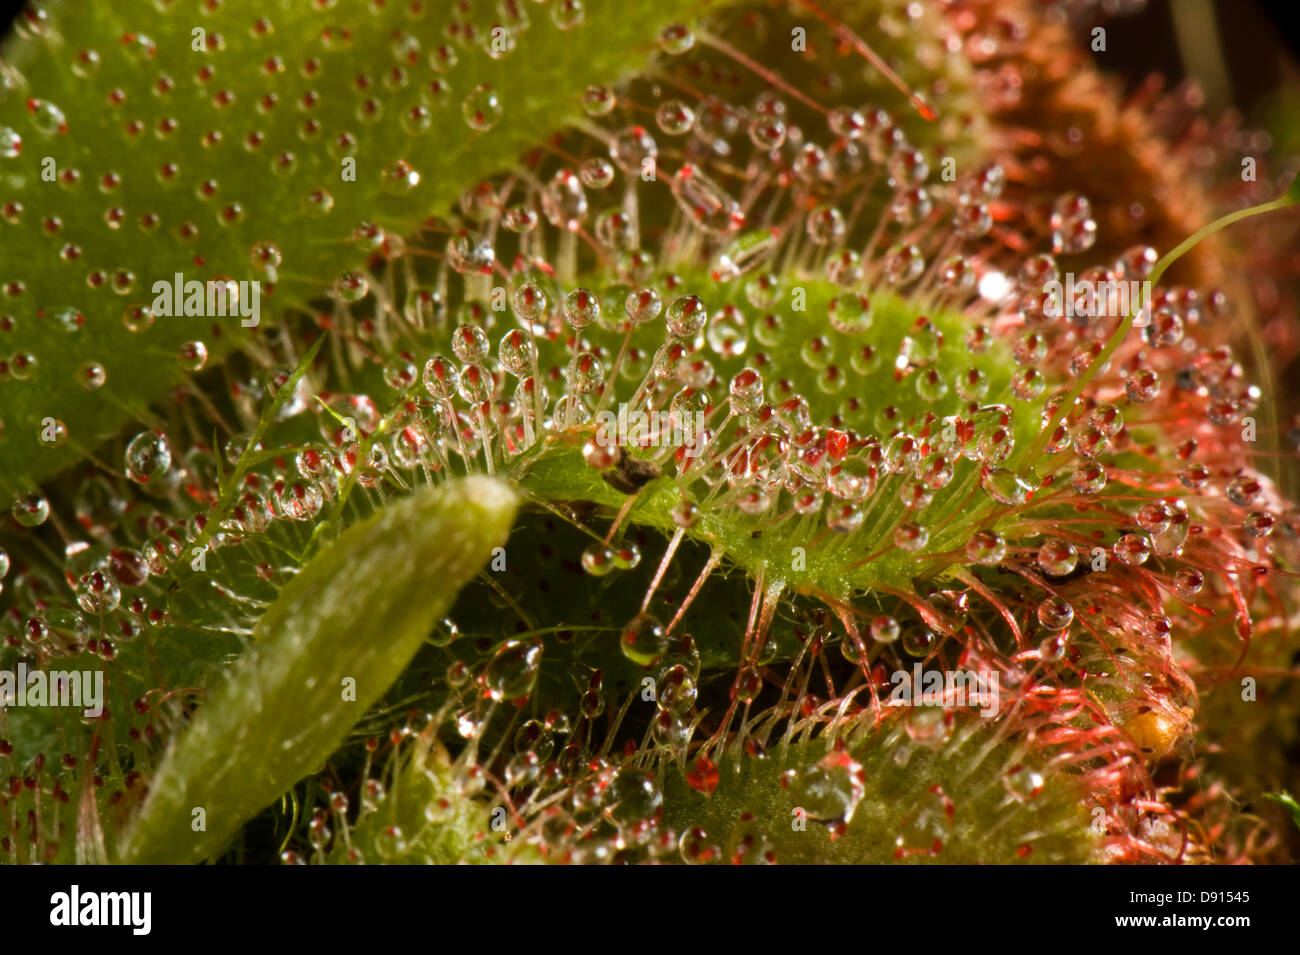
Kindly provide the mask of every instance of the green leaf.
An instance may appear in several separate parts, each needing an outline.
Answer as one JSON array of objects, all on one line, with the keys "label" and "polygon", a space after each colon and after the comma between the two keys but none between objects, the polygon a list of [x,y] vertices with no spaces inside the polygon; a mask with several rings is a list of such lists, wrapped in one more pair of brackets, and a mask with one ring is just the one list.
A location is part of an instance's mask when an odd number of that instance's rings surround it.
[{"label": "green leaf", "polygon": [[[422,4],[423,13],[408,17],[409,3],[266,6],[242,0],[184,14],[181,9],[122,1],[92,6],[49,4],[2,48],[10,75],[0,94],[0,186],[6,210],[0,226],[0,319],[9,328],[0,382],[4,411],[0,435],[0,490],[15,491],[88,454],[132,417],[151,422],[148,407],[188,380],[177,350],[193,340],[206,345],[209,366],[253,338],[252,317],[156,317],[150,328],[132,334],[123,324],[127,308],[153,305],[157,281],[260,280],[259,325],[324,297],[344,271],[363,268],[372,251],[352,241],[357,226],[372,221],[387,235],[412,232],[488,173],[511,165],[523,151],[580,115],[581,92],[590,84],[614,81],[643,65],[658,27],[680,16],[705,12],[712,5],[676,0],[656,4],[652,23],[613,0],[588,0],[578,23],[561,28],[546,9],[530,8],[531,23],[505,25],[513,51],[496,59],[486,51],[501,20],[493,4],[479,2],[465,15],[449,4]],[[490,85],[502,110],[498,123],[478,131],[467,124],[465,98]],[[102,365],[108,381],[95,391],[79,385],[88,362]],[[396,189],[399,160],[419,176],[413,189]],[[269,271],[253,253],[273,244],[282,263]],[[449,29],[455,20],[474,28],[474,40]],[[66,424],[67,441],[48,440],[58,432],[49,419]],[[344,179],[348,159],[355,160],[355,182]]]},{"label": "green leaf", "polygon": [[[462,587],[506,536],[517,505],[513,491],[494,479],[477,477],[418,492],[349,528],[287,585],[257,624],[254,647],[241,658],[173,746],[151,783],[151,793],[119,856],[123,862],[142,863],[196,862],[212,855],[250,818],[304,776],[318,769],[370,706],[389,688]],[[206,831],[193,831],[198,808],[204,811]]]}]

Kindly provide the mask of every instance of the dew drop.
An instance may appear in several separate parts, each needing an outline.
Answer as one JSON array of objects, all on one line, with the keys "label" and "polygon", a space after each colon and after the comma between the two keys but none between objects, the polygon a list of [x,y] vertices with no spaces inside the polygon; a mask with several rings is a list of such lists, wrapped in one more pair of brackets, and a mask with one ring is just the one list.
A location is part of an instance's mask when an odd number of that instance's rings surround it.
[{"label": "dew drop", "polygon": [[1129,400],[1135,403],[1143,403],[1151,401],[1158,397],[1160,390],[1160,380],[1158,374],[1150,369],[1139,369],[1128,377],[1125,383],[1125,392]]},{"label": "dew drop", "polygon": [[381,174],[380,184],[383,191],[391,195],[406,195],[413,191],[419,184],[421,180],[420,173],[412,167],[410,163],[402,159],[396,159],[387,164]]},{"label": "dew drop", "polygon": [[1263,485],[1260,480],[1250,475],[1239,475],[1231,480],[1225,489],[1225,495],[1231,502],[1239,507],[1250,507],[1259,499],[1263,492]]},{"label": "dew drop", "polygon": [[920,277],[925,267],[924,256],[915,245],[898,245],[887,251],[885,259],[885,276],[888,282],[895,286],[905,285]]},{"label": "dew drop", "polygon": [[452,396],[457,390],[459,386],[459,372],[454,363],[442,356],[434,356],[427,361],[423,373],[422,379],[426,389],[433,398],[447,399]]},{"label": "dew drop", "polygon": [[850,822],[865,792],[865,775],[862,766],[844,751],[834,751],[821,761],[789,771],[782,781],[796,806],[804,810],[808,818],[823,822]]},{"label": "dew drop", "polygon": [[661,50],[670,55],[680,55],[692,49],[695,43],[695,37],[691,30],[683,24],[675,23],[664,27],[658,38],[658,43]]},{"label": "dew drop", "polygon": [[582,106],[587,115],[597,117],[608,115],[615,107],[617,103],[617,97],[608,87],[594,85],[586,87],[582,99]]},{"label": "dew drop", "polygon": [[334,204],[333,196],[325,190],[319,189],[306,194],[303,201],[305,211],[309,214],[315,216],[323,216],[328,214],[332,211]]},{"label": "dew drop", "polygon": [[145,431],[135,436],[127,446],[124,453],[124,470],[128,478],[140,484],[146,484],[160,479],[172,465],[172,454],[169,442],[165,434],[155,431]]},{"label": "dew drop", "polygon": [[550,21],[559,29],[565,31],[576,28],[584,22],[585,10],[582,0],[556,0],[550,5],[549,14]]},{"label": "dew drop", "polygon": [[696,503],[684,499],[677,502],[672,509],[671,515],[675,525],[684,529],[692,527],[698,522],[700,515],[700,509]]},{"label": "dew drop", "polygon": [[1080,494],[1096,494],[1101,492],[1107,484],[1107,476],[1105,468],[1095,462],[1084,462],[1074,469],[1071,478],[1072,487]]},{"label": "dew drop", "polygon": [[631,570],[636,568],[641,560],[641,553],[639,547],[634,543],[627,540],[616,545],[613,549],[613,558],[616,568],[622,570]]},{"label": "dew drop", "polygon": [[625,298],[624,307],[627,314],[634,324],[643,325],[657,318],[662,310],[662,301],[659,295],[653,288],[644,287],[632,290]]},{"label": "dew drop", "polygon": [[991,566],[1000,563],[1006,555],[1006,545],[1002,538],[995,532],[987,530],[982,530],[973,535],[966,548],[967,557],[974,563]]},{"label": "dew drop", "polygon": [[938,361],[943,340],[943,336],[931,322],[923,319],[918,322],[900,342],[898,365],[901,368],[923,368],[928,367]]},{"label": "dew drop", "polygon": [[486,333],[476,325],[461,325],[454,331],[452,339],[452,348],[457,358],[464,364],[480,364],[485,361],[490,352],[490,342]]},{"label": "dew drop", "polygon": [[485,84],[479,84],[462,101],[462,115],[468,126],[475,131],[486,131],[495,126],[503,114],[503,109],[499,96],[492,86]]},{"label": "dew drop", "polygon": [[1003,776],[1003,781],[1008,793],[1017,801],[1023,803],[1030,801],[1040,795],[1045,785],[1045,779],[1041,774],[1027,767],[1021,766],[1015,766]]},{"label": "dew drop", "polygon": [[985,466],[981,472],[980,481],[982,487],[989,496],[999,503],[1008,506],[1017,506],[1024,503],[1031,488],[1013,472],[1005,468]]},{"label": "dew drop", "polygon": [[854,456],[839,462],[832,466],[826,480],[827,490],[837,498],[851,502],[860,502],[873,492],[877,478],[875,467],[862,458]]},{"label": "dew drop", "polygon": [[1194,462],[1179,471],[1179,480],[1188,490],[1198,491],[1204,488],[1210,480],[1210,474],[1205,465]]},{"label": "dew drop", "polygon": [[673,177],[671,187],[679,206],[690,221],[698,228],[713,235],[726,235],[744,226],[744,215],[738,202],[693,164],[687,163],[682,166]]},{"label": "dew drop", "polygon": [[901,644],[905,652],[914,657],[922,658],[928,655],[939,643],[939,637],[927,626],[917,624],[909,627],[902,635]]},{"label": "dew drop", "polygon": [[921,187],[902,191],[891,201],[890,212],[894,219],[903,225],[911,225],[923,221],[929,216],[932,209],[932,201],[927,191]]},{"label": "dew drop", "polygon": [[22,138],[15,130],[6,126],[0,126],[0,158],[10,159],[15,158],[21,153],[22,145]]},{"label": "dew drop", "polygon": [[897,641],[901,633],[901,627],[898,621],[891,616],[878,616],[873,619],[870,625],[870,630],[873,640],[882,644],[891,644]]},{"label": "dew drop", "polygon": [[1269,536],[1276,525],[1276,519],[1271,513],[1256,511],[1247,515],[1242,524],[1246,532],[1253,538],[1263,538]]},{"label": "dew drop", "polygon": [[659,679],[656,688],[656,702],[659,708],[680,716],[689,713],[695,705],[698,693],[697,684],[686,667],[679,663],[667,668]]},{"label": "dew drop", "polygon": [[460,638],[460,629],[450,617],[443,617],[442,621],[434,625],[433,632],[429,634],[429,642],[433,643],[435,647],[447,647]]},{"label": "dew drop", "polygon": [[596,542],[586,547],[581,556],[581,563],[584,570],[591,576],[600,577],[605,576],[615,569],[614,554],[613,550],[600,542]]},{"label": "dew drop", "polygon": [[489,662],[480,679],[485,694],[494,701],[515,700],[529,696],[535,686],[540,667],[544,644],[539,638],[508,641],[499,648]]},{"label": "dew drop", "polygon": [[30,492],[19,495],[15,500],[12,506],[11,512],[16,522],[22,526],[30,528],[41,525],[48,519],[50,512],[50,506],[48,500],[41,494],[37,492]]},{"label": "dew drop", "polygon": [[1046,386],[1046,376],[1037,366],[1022,368],[1012,377],[1011,389],[1016,398],[1023,401],[1031,401],[1041,396]]},{"label": "dew drop", "polygon": [[510,231],[521,235],[533,232],[539,223],[540,219],[537,212],[530,206],[522,204],[514,204],[507,209],[502,220],[505,227]]},{"label": "dew drop", "polygon": [[1078,556],[1075,546],[1069,542],[1058,539],[1049,539],[1041,545],[1036,557],[1036,564],[1042,572],[1050,576],[1061,577],[1071,573],[1076,569]]},{"label": "dew drop", "polygon": [[1124,252],[1116,262],[1116,269],[1127,279],[1140,281],[1148,279],[1159,259],[1159,253],[1153,247],[1140,245],[1132,247]]},{"label": "dew drop", "polygon": [[155,318],[154,310],[148,305],[140,303],[135,303],[127,306],[123,314],[123,325],[129,331],[135,333],[145,331],[153,325]]},{"label": "dew drop", "polygon": [[461,398],[472,405],[476,405],[491,400],[494,387],[494,376],[484,365],[475,363],[467,363],[461,370],[458,392]]},{"label": "dew drop", "polygon": [[677,298],[669,307],[666,314],[666,324],[670,335],[685,342],[694,338],[704,329],[708,317],[706,308],[698,296],[688,295]]},{"label": "dew drop", "polygon": [[1159,534],[1168,528],[1173,518],[1173,511],[1163,502],[1156,501],[1146,503],[1138,510],[1135,520],[1141,529],[1151,534]]},{"label": "dew drop", "polygon": [[763,402],[763,379],[759,372],[747,366],[730,379],[729,391],[732,409],[736,414],[749,414],[757,410]]},{"label": "dew drop", "polygon": [[76,589],[76,599],[81,608],[88,613],[99,615],[110,613],[120,605],[121,593],[117,585],[102,572],[96,571],[81,576]]},{"label": "dew drop", "polygon": [[976,459],[986,464],[997,465],[1007,460],[1013,452],[1015,443],[1013,430],[1009,427],[996,426],[979,434],[976,442],[975,453]]},{"label": "dew drop", "polygon": [[551,303],[547,294],[535,283],[530,281],[521,283],[512,293],[511,302],[516,314],[526,326],[532,327],[548,313],[551,307]]},{"label": "dew drop", "polygon": [[605,189],[611,185],[615,176],[614,166],[607,160],[602,157],[593,157],[584,161],[579,168],[579,176],[583,185],[593,189]]},{"label": "dew drop", "polygon": [[787,139],[788,131],[786,125],[779,117],[767,115],[755,117],[748,127],[748,134],[751,141],[758,150],[769,153],[784,146]]},{"label": "dew drop", "polygon": [[604,379],[604,368],[593,352],[581,352],[568,363],[565,370],[565,379],[567,388],[571,395],[581,395],[595,393],[601,386]]},{"label": "dew drop", "polygon": [[1072,193],[1061,196],[1056,200],[1050,222],[1053,233],[1053,241],[1054,251],[1058,253],[1077,254],[1090,250],[1096,239],[1097,224],[1092,218],[1090,201],[1080,195]]},{"label": "dew drop", "polygon": [[651,820],[660,812],[663,796],[650,771],[629,766],[620,769],[609,786],[604,810],[608,818],[618,826],[626,828]]},{"label": "dew drop", "polygon": [[1108,437],[1112,437],[1120,432],[1123,426],[1123,415],[1119,408],[1112,404],[1104,403],[1096,406],[1089,416],[1089,424]]},{"label": "dew drop", "polygon": [[659,129],[667,135],[674,136],[684,135],[690,132],[695,122],[695,114],[686,104],[679,100],[669,99],[660,104],[656,111],[656,123]]},{"label": "dew drop", "polygon": [[812,210],[809,214],[805,227],[808,236],[816,245],[830,245],[842,239],[847,227],[843,215],[838,208],[827,205],[822,205]]},{"label": "dew drop", "polygon": [[733,305],[727,305],[712,316],[707,327],[706,340],[710,349],[723,358],[732,358],[742,356],[748,346],[749,326],[743,313]]},{"label": "dew drop", "polygon": [[[939,784],[934,784],[910,806],[910,814],[903,822],[895,839],[895,858],[900,859],[910,856],[923,855],[938,856],[951,836],[951,823],[954,812],[954,806]],[[931,746],[936,745],[928,740],[914,738],[916,742]],[[947,732],[940,742],[951,732],[945,719],[941,724]],[[915,711],[918,720],[925,709]],[[942,716],[942,711],[936,711]]]},{"label": "dew drop", "polygon": [[402,391],[412,385],[417,379],[418,373],[415,365],[399,356],[386,364],[383,373],[386,384],[395,390]]},{"label": "dew drop", "polygon": [[447,245],[447,261],[455,271],[462,275],[479,274],[490,274],[495,257],[493,246],[485,238],[474,232],[467,230],[460,230],[452,236]]},{"label": "dew drop", "polygon": [[32,352],[17,352],[9,357],[9,372],[15,380],[27,380],[33,376],[39,364],[38,360]]},{"label": "dew drop", "polygon": [[620,638],[620,646],[624,656],[631,661],[642,666],[651,666],[667,653],[669,646],[669,638],[662,624],[655,617],[643,612],[634,617],[623,629]]},{"label": "dew drop", "polygon": [[523,377],[530,373],[537,354],[533,339],[525,332],[518,328],[507,333],[499,342],[498,353],[503,368],[509,373],[517,377]]},{"label": "dew drop", "polygon": [[59,325],[62,330],[70,333],[80,331],[85,323],[85,316],[78,310],[69,306],[63,306],[52,309],[49,314],[52,321]]},{"label": "dew drop", "polygon": [[832,327],[844,334],[856,334],[867,331],[872,326],[873,316],[868,296],[857,294],[846,294],[832,298],[827,306],[827,315]]},{"label": "dew drop", "polygon": [[942,745],[952,734],[953,725],[949,718],[949,714],[940,706],[928,705],[916,705],[914,700],[914,705],[908,708],[904,716],[904,728],[910,740],[919,745],[929,748],[936,748]]},{"label": "dew drop", "polygon": [[597,719],[604,711],[605,704],[603,695],[597,690],[590,690],[582,696],[580,703],[580,711],[582,716],[589,720]]},{"label": "dew drop", "polygon": [[1068,627],[1074,619],[1073,607],[1063,598],[1055,595],[1042,600],[1037,609],[1037,619],[1042,626],[1050,630],[1062,630]]},{"label": "dew drop", "polygon": [[1177,594],[1185,599],[1190,599],[1199,593],[1204,585],[1204,576],[1200,571],[1193,568],[1183,568],[1174,573],[1174,589]]},{"label": "dew drop", "polygon": [[626,175],[639,177],[647,161],[654,160],[657,155],[657,145],[654,139],[644,127],[637,125],[624,128],[610,140],[609,149],[611,159]]},{"label": "dew drop", "polygon": [[320,511],[324,502],[320,487],[314,482],[296,481],[285,486],[275,497],[277,512],[287,520],[303,522],[313,519]]},{"label": "dew drop", "polygon": [[1151,547],[1149,541],[1143,534],[1130,533],[1122,536],[1114,545],[1113,551],[1116,558],[1126,565],[1136,566],[1145,563],[1151,554]]},{"label": "dew drop", "polygon": [[923,371],[916,377],[916,389],[918,396],[928,403],[934,404],[947,396],[949,387],[948,383],[938,369],[931,368]]},{"label": "dew drop", "polygon": [[63,134],[67,132],[67,122],[63,111],[57,106],[49,101],[38,99],[29,99],[26,106],[31,114],[31,121],[34,128],[43,135]]},{"label": "dew drop", "polygon": [[178,363],[183,370],[193,372],[199,371],[207,364],[208,352],[206,345],[201,341],[195,340],[182,344],[177,353]]},{"label": "dew drop", "polygon": [[1062,633],[1057,633],[1043,639],[1038,646],[1039,659],[1045,662],[1057,662],[1064,659],[1069,645],[1066,634]]},{"label": "dew drop", "polygon": [[576,331],[580,331],[588,327],[599,319],[601,314],[601,307],[598,297],[590,291],[584,288],[577,288],[568,293],[564,301],[563,310],[565,318],[570,327]]},{"label": "dew drop", "polygon": [[369,293],[369,280],[364,273],[354,270],[349,270],[340,275],[334,284],[334,291],[343,302],[352,303],[359,301]]},{"label": "dew drop", "polygon": [[924,548],[929,538],[929,533],[927,529],[913,522],[904,522],[896,528],[893,536],[894,544],[902,550],[911,553],[917,552]]}]

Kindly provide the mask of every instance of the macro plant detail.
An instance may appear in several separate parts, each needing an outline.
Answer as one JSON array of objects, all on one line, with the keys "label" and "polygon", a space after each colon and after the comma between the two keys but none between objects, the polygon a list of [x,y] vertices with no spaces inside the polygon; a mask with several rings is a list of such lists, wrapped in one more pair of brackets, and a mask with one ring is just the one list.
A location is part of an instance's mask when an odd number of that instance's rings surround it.
[{"label": "macro plant detail", "polygon": [[0,539],[0,671],[50,675],[40,701],[0,684],[0,857],[10,862],[1130,863],[1291,861],[1297,840],[1284,806],[1264,797],[1295,786],[1294,578],[1300,567],[1300,512],[1288,494],[1299,428],[1279,418],[1274,390],[1296,315],[1264,246],[1294,226],[1295,164],[1273,156],[1256,180],[1229,182],[1242,140],[1211,143],[1181,205],[1168,188],[1189,147],[1172,112],[1127,105],[1087,66],[1068,21],[1089,6],[991,2],[578,2],[318,0],[270,10],[238,0],[31,6],[15,22],[0,65],[0,482],[13,507]]}]

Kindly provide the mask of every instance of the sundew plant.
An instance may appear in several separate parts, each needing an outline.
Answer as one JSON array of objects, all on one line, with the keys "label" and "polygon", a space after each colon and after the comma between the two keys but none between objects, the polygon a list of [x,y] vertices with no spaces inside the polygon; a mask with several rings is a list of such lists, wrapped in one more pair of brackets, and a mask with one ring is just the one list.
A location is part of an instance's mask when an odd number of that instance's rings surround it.
[{"label": "sundew plant", "polygon": [[0,46],[0,860],[12,863],[1227,863],[1295,861],[1296,628],[1300,540],[1289,362],[1300,349],[1294,292],[1295,168],[1282,142],[1212,110],[1193,86],[1124,88],[1106,72],[1106,52],[1138,4],[993,0],[110,0],[29,3]]}]

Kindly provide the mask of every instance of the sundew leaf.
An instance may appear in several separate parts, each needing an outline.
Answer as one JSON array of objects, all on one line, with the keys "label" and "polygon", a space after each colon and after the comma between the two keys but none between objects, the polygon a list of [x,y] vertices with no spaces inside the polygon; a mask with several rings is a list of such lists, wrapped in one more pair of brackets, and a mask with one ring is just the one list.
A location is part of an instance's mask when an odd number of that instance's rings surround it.
[{"label": "sundew leaf", "polygon": [[[669,769],[664,782],[664,816],[683,829],[700,825],[712,838],[701,841],[693,861],[748,863],[775,861],[786,864],[880,864],[899,861],[914,864],[1079,864],[1098,860],[1098,835],[1069,773],[1044,769],[1016,743],[997,739],[997,722],[975,718],[959,719],[945,740],[915,742],[906,728],[908,720],[928,721],[939,711],[919,706],[875,734],[856,739],[842,750],[832,750],[821,740],[776,748],[765,760],[729,754],[715,765],[687,762],[685,770]],[[834,833],[827,817],[843,828]]]},{"label": "sundew leaf", "polygon": [[503,839],[485,802],[456,791],[460,781],[445,749],[427,734],[419,737],[397,773],[394,785],[379,798],[370,812],[364,812],[349,832],[348,847],[339,845],[327,860],[331,863],[435,864],[442,865],[502,863],[523,864],[541,861],[537,852],[527,847],[502,847]]},{"label": "sundew leaf", "polygon": [[[615,81],[643,64],[659,27],[678,17],[705,12],[712,4],[675,0],[655,5],[654,17],[634,16],[614,0],[591,0],[569,18],[534,9],[531,20],[504,21],[493,4],[478,2],[463,16],[459,6],[426,3],[265,5],[240,0],[186,8],[168,3],[40,4],[28,8],[2,50],[8,78],[0,92],[0,184],[4,209],[0,238],[0,326],[7,331],[0,380],[4,407],[0,439],[0,491],[14,492],[87,454],[132,416],[150,421],[146,407],[254,336],[260,324],[326,295],[346,271],[359,269],[432,215],[442,215],[466,188],[581,114],[581,92],[590,84]],[[240,306],[258,315],[150,316],[157,282],[174,283],[177,273],[186,281],[258,281],[242,288]],[[363,222],[370,240],[353,240]]]},{"label": "sundew leaf", "polygon": [[[805,280],[798,285],[807,310],[792,310],[787,297],[772,308],[788,329],[791,346],[802,329],[825,331],[822,363],[850,369],[867,340],[877,353],[869,368],[853,371],[851,387],[821,388],[820,370],[793,346],[772,347],[763,370],[765,380],[790,382],[791,392],[805,397],[814,420],[827,420],[850,395],[865,409],[852,425],[871,427],[870,416],[889,406],[904,420],[929,412],[940,419],[961,413],[964,403],[954,392],[929,401],[918,390],[915,376],[899,379],[892,362],[921,313],[906,297],[877,294],[870,338],[835,332],[825,318],[838,290],[827,281]],[[867,590],[881,584],[906,589],[917,571],[916,554],[896,550],[866,561],[889,543],[889,535],[907,510],[896,495],[859,534],[836,534],[824,548],[810,548],[808,527],[792,521],[755,532],[754,522],[732,507],[705,507],[689,535],[724,551],[728,560],[752,574],[785,580],[791,588],[843,597],[856,588]],[[556,444],[530,463],[519,479],[534,495],[553,500],[586,500],[617,510],[628,498],[585,464],[578,448]],[[971,354],[964,343],[961,316],[941,308],[928,311],[927,321],[943,336],[938,352],[944,367],[985,374],[990,396],[1008,395],[1013,364],[1007,346],[997,341],[983,354]],[[936,494],[925,519],[948,517],[920,554],[940,554],[964,547],[980,515],[968,501],[978,486],[978,465],[958,459],[955,480]],[[680,480],[663,478],[646,483],[628,514],[629,521],[671,533],[675,528],[672,512],[681,499]],[[1035,409],[1026,408],[1014,416],[1015,440],[1026,445],[1036,432]],[[739,287],[715,286],[711,307],[745,307]],[[746,356],[717,359],[717,374],[725,380],[745,366]],[[657,344],[649,327],[630,340],[652,353]],[[941,419],[933,427],[936,440],[944,427]],[[806,561],[791,559],[807,547]]]},{"label": "sundew leaf", "polygon": [[515,512],[516,494],[497,480],[478,476],[416,493],[353,525],[316,557],[282,591],[257,624],[253,645],[177,740],[151,782],[151,793],[118,857],[129,864],[195,862],[211,856],[251,817],[328,758],[350,729],[395,680],[462,587],[506,537]]}]

